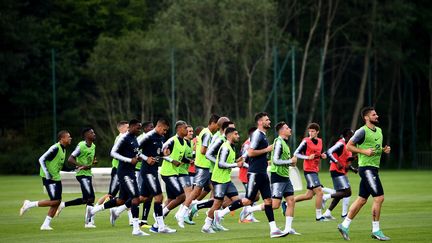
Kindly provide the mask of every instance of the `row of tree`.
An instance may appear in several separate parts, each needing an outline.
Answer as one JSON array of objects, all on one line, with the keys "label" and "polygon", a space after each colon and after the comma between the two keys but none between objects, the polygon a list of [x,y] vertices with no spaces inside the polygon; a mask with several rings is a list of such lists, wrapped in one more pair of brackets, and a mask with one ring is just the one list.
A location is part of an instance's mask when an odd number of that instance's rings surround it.
[{"label": "row of tree", "polygon": [[[0,27],[2,31],[0,60],[3,68],[0,75],[1,113],[0,171],[4,173],[34,173],[36,160],[53,139],[52,85],[53,69],[56,81],[56,127],[70,129],[78,143],[80,127],[89,124],[94,125],[98,138],[98,157],[106,158],[102,164],[108,165],[108,151],[116,132],[116,121],[137,117],[143,120],[154,120],[160,117],[184,119],[193,125],[204,125],[211,113],[226,115],[235,120],[245,139],[246,129],[253,124],[254,113],[263,110],[270,112],[274,124],[282,119],[297,127],[296,137],[299,142],[308,123],[314,121],[321,124],[327,147],[333,142],[343,127],[357,128],[360,124],[359,111],[363,105],[376,105],[386,140],[392,147],[394,152],[383,164],[389,168],[418,167],[416,156],[417,150],[430,150],[432,146],[432,3],[424,0],[365,1],[317,0],[302,1],[292,0],[219,0],[153,1],[128,0],[116,1],[79,0],[47,1],[2,0]],[[173,80],[175,84],[175,99],[171,99]],[[55,50],[55,68],[51,59]]]}]

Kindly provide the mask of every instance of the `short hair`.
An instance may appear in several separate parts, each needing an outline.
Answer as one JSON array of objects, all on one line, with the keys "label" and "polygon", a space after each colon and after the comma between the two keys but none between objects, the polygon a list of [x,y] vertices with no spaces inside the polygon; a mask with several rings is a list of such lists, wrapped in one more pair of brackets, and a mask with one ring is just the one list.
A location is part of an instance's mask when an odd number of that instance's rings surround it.
[{"label": "short hair", "polygon": [[212,123],[217,123],[218,119],[219,121],[220,116],[216,114],[212,114],[209,120],[208,124],[210,125]]},{"label": "short hair", "polygon": [[192,125],[187,125],[187,128],[192,128],[193,129]]},{"label": "short hair", "polygon": [[157,124],[161,124],[167,126],[168,128],[170,124],[169,123],[166,119],[160,118],[162,119],[158,119]]},{"label": "short hair", "polygon": [[129,122],[129,126],[135,125],[140,123],[142,122],[137,119],[131,119]]},{"label": "short hair", "polygon": [[128,121],[122,120],[123,121],[119,121],[117,124],[117,128],[119,128],[124,125],[128,124]]},{"label": "short hair", "polygon": [[175,123],[175,127],[176,131],[180,126],[186,125],[187,127],[187,123],[185,121],[181,120],[180,120]]},{"label": "short hair", "polygon": [[57,135],[57,139],[59,140],[66,134],[70,134],[69,131],[65,130],[60,130],[62,131],[59,131]]},{"label": "short hair", "polygon": [[250,136],[257,128],[258,127],[252,126],[254,127],[250,127],[248,130],[248,135]]},{"label": "short hair", "polygon": [[353,134],[353,131],[349,128],[344,128],[341,133],[340,136],[343,137],[347,137],[349,133]]},{"label": "short hair", "polygon": [[83,137],[86,135],[84,134],[93,129],[92,127],[88,126],[89,127],[84,127],[81,131],[82,138]]},{"label": "short hair", "polygon": [[320,127],[319,124],[315,123],[310,123],[307,128],[308,129],[313,129],[317,131],[320,131]]},{"label": "short hair", "polygon": [[217,122],[217,125],[221,128],[225,122],[227,122],[231,120],[227,117],[220,117]]},{"label": "short hair", "polygon": [[258,120],[259,120],[263,117],[268,116],[268,113],[264,112],[260,112],[256,114],[255,117],[255,121],[257,124]]},{"label": "short hair", "polygon": [[228,127],[225,131],[225,135],[228,136],[228,134],[232,133],[238,130],[235,129],[237,128]]},{"label": "short hair", "polygon": [[360,115],[361,113],[361,118],[364,119],[364,117],[368,115],[371,111],[375,110],[375,108],[371,106],[366,106],[368,107],[363,107],[361,110]]},{"label": "short hair", "polygon": [[277,123],[275,127],[276,132],[279,132],[281,128],[285,125],[287,125],[287,123],[283,121],[282,121],[278,123]]},{"label": "short hair", "polygon": [[199,134],[204,128],[203,126],[197,126],[195,129],[195,134]]},{"label": "short hair", "polygon": [[223,123],[221,127],[222,129],[223,130],[224,130],[230,126],[228,125],[235,124],[231,121],[227,121]]},{"label": "short hair", "polygon": [[148,125],[153,125],[153,122],[151,121],[144,121],[143,123],[142,121],[142,126],[145,127],[150,126]]}]

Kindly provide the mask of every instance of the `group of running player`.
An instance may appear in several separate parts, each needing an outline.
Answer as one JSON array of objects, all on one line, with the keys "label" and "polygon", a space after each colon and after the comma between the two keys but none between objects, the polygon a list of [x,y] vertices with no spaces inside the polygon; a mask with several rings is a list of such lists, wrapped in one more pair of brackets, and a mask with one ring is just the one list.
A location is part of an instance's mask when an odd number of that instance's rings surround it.
[{"label": "group of running player", "polygon": [[[267,113],[261,112],[255,115],[256,127],[249,129],[249,137],[243,144],[240,155],[236,155],[235,145],[239,143],[240,137],[235,125],[229,118],[212,115],[206,128],[197,126],[195,139],[193,128],[185,122],[180,120],[175,123],[175,135],[165,141],[165,136],[169,128],[169,123],[162,119],[158,120],[154,128],[151,122],[142,123],[135,119],[119,122],[117,128],[119,132],[110,154],[113,158],[109,191],[94,206],[95,196],[92,184],[91,168],[97,163],[94,143],[96,136],[93,128],[83,128],[82,133],[84,140],[79,143],[68,159],[69,163],[75,166],[77,179],[81,186],[82,197],[66,202],[62,201],[62,187],[60,174],[66,155],[65,149],[72,141],[70,133],[64,130],[58,133],[58,143],[54,144],[40,158],[40,175],[50,200],[36,201],[25,200],[20,211],[21,216],[32,207],[51,207],[40,230],[52,230],[50,223],[53,217],[59,214],[66,207],[85,204],[85,228],[95,228],[95,214],[106,209],[110,209],[110,221],[113,226],[122,212],[128,211],[130,223],[133,227],[132,236],[143,236],[150,235],[141,230],[147,228],[154,233],[175,233],[176,231],[165,224],[164,219],[171,211],[178,207],[175,217],[180,228],[184,228],[186,224],[195,225],[193,219],[199,209],[209,208],[200,232],[209,233],[228,230],[221,223],[225,215],[241,208],[240,222],[259,222],[252,214],[257,211],[264,211],[269,223],[271,238],[283,237],[289,234],[298,234],[292,227],[295,203],[315,197],[316,221],[326,221],[335,219],[331,213],[341,199],[343,201],[342,214],[343,221],[337,228],[345,240],[349,240],[349,228],[351,221],[366,202],[371,194],[374,199],[372,209],[372,237],[379,240],[390,240],[381,231],[379,225],[380,212],[384,194],[378,173],[381,154],[390,152],[390,146],[382,147],[383,136],[378,126],[378,115],[373,107],[365,107],[360,114],[366,123],[354,133],[351,129],[344,129],[339,140],[328,150],[324,152],[322,141],[318,136],[320,128],[316,123],[309,124],[307,129],[308,137],[304,138],[292,157],[288,143],[292,131],[285,122],[276,123],[275,129],[277,136],[272,145],[268,142],[266,134],[270,128],[271,123]],[[290,167],[296,167],[298,157],[303,160],[303,168],[308,190],[305,194],[294,196],[294,189],[290,179]],[[347,175],[348,169],[359,173],[361,178],[359,196],[348,211],[348,207],[351,190]],[[335,189],[323,188],[318,176],[321,159],[330,158],[330,172]],[[239,178],[245,187],[245,194],[240,196],[231,178],[232,168],[239,168]],[[285,227],[282,231],[276,226],[273,210],[282,207],[285,217]],[[147,220],[152,201],[154,224],[149,225]],[[167,200],[163,202],[163,195],[159,178],[164,181]],[[359,169],[352,167],[351,162],[356,159],[353,153],[358,157]],[[139,221],[139,206],[143,202],[143,219]],[[326,211],[321,213],[330,197],[334,199]],[[260,195],[263,200],[263,204],[256,204]],[[270,165],[270,178],[266,171]],[[210,192],[210,199],[204,199]]]}]

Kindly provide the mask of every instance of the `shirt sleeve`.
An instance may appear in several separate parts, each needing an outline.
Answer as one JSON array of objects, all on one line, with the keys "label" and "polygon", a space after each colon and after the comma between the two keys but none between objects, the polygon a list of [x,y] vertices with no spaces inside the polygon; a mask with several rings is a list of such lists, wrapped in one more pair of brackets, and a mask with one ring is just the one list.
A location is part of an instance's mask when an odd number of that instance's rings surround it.
[{"label": "shirt sleeve", "polygon": [[344,147],[343,143],[339,142],[337,142],[337,143],[333,145],[329,150],[328,148],[327,154],[330,160],[335,163],[338,162],[336,158],[333,156],[333,152],[334,153],[340,154],[340,152],[343,148]]},{"label": "shirt sleeve", "polygon": [[111,151],[110,155],[114,158],[118,160],[123,162],[130,163],[132,162],[132,158],[128,158],[124,156],[122,156],[119,152],[119,150],[122,144],[125,140],[126,136],[123,136],[119,138],[118,141],[116,141]]},{"label": "shirt sleeve", "polygon": [[245,160],[247,157],[247,150],[249,149],[250,145],[250,143],[247,143],[243,145],[241,151],[241,158],[242,156]]},{"label": "shirt sleeve", "polygon": [[216,163],[217,155],[218,151],[217,150],[218,147],[219,149],[222,141],[221,139],[216,139],[210,146],[207,151],[205,155],[205,157],[213,163]]},{"label": "shirt sleeve", "polygon": [[[170,151],[170,155],[174,146],[174,137],[172,137],[170,138],[164,143],[162,147],[162,151],[166,150],[164,149],[169,149]],[[165,156],[162,158],[168,162],[172,163],[173,161],[174,160],[170,157],[172,156]]]},{"label": "shirt sleeve", "polygon": [[39,159],[39,163],[45,175],[46,180],[47,179],[51,179],[52,178],[48,171],[46,164],[46,161],[49,160],[53,160],[57,154],[58,152],[58,147],[55,143],[55,145],[52,145]]},{"label": "shirt sleeve", "polygon": [[307,149],[307,144],[305,140],[303,140],[295,151],[294,154],[296,157],[304,160],[308,159],[308,156],[304,155]]},{"label": "shirt sleeve", "polygon": [[220,148],[218,164],[218,167],[222,169],[234,168],[238,166],[237,165],[236,163],[227,163],[227,159],[230,151],[229,150],[229,149],[224,146]]},{"label": "shirt sleeve", "polygon": [[364,142],[365,136],[365,132],[364,128],[361,128],[357,130],[351,138],[350,141],[351,141],[355,144],[362,144]]},{"label": "shirt sleeve", "polygon": [[81,154],[79,153],[81,153],[79,144],[78,144],[75,149],[72,153],[71,155],[76,158]]},{"label": "shirt sleeve", "polygon": [[281,155],[283,151],[281,140],[277,139],[275,144],[274,146],[273,163],[277,165],[289,165],[293,162],[292,161],[291,159],[286,160],[282,160],[281,157]]},{"label": "shirt sleeve", "polygon": [[208,133],[204,133],[202,137],[202,146],[208,148],[211,142],[212,136]]},{"label": "shirt sleeve", "polygon": [[250,148],[256,150],[259,144],[260,140],[260,133],[257,129],[256,131],[252,133],[251,137],[251,141],[249,149]]}]

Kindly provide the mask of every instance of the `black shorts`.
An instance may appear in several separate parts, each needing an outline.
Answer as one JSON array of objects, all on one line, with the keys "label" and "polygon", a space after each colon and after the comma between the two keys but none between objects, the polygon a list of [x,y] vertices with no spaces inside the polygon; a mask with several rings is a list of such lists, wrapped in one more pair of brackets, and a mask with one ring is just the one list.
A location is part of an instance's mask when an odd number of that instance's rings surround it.
[{"label": "black shorts", "polygon": [[108,194],[112,196],[113,197],[115,197],[119,191],[120,187],[120,186],[117,174],[117,168],[113,167],[111,173],[111,177],[110,184],[108,192]]},{"label": "black shorts", "polygon": [[286,197],[294,195],[294,190],[289,177],[283,177],[277,174],[272,172],[271,175],[271,182],[272,198],[279,199],[286,198]]},{"label": "black shorts", "polygon": [[165,182],[166,188],[167,197],[170,199],[174,199],[182,194],[183,194],[183,188],[182,188],[177,176],[162,176],[163,181]]},{"label": "black shorts", "polygon": [[130,172],[132,173],[124,174],[118,174],[119,181],[120,185],[120,193],[119,198],[123,200],[126,200],[130,198],[134,198],[139,197],[139,191],[135,174],[134,172]]},{"label": "black shorts", "polygon": [[62,198],[62,185],[61,181],[56,181],[44,178],[42,178],[43,185],[44,185],[49,196],[50,200],[61,200]]},{"label": "black shorts", "polygon": [[146,197],[155,196],[163,193],[162,192],[162,191],[159,179],[158,180],[158,175],[154,173],[147,173],[145,174],[141,174],[142,182],[140,190],[140,195]]},{"label": "black shorts", "polygon": [[76,178],[80,184],[82,193],[82,198],[86,200],[89,199],[93,199],[94,201],[95,195],[94,190],[92,184],[92,177],[90,176],[76,176]]},{"label": "black shorts", "polygon": [[384,195],[384,191],[380,180],[378,172],[378,168],[370,166],[365,166],[367,167],[359,167],[359,174],[361,178],[359,189],[359,196],[366,199],[371,195],[374,197]]},{"label": "black shorts", "polygon": [[247,187],[246,196],[249,200],[254,201],[259,190],[260,194],[261,192],[262,199],[267,199],[271,198],[271,194],[270,181],[268,175],[265,173],[254,173],[248,172],[248,182]]}]

